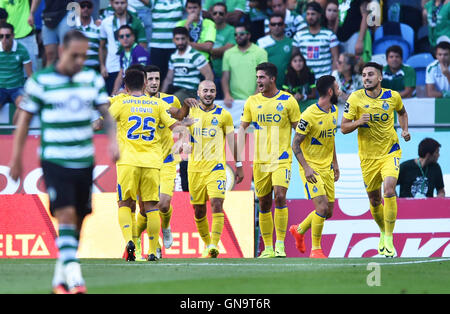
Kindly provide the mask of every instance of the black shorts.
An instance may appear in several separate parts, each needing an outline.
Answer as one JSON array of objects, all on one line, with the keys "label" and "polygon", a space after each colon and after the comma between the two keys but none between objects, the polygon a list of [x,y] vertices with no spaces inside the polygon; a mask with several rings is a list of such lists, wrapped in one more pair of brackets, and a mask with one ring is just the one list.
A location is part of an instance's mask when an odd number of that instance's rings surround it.
[{"label": "black shorts", "polygon": [[41,161],[41,165],[43,172],[43,176],[50,202],[50,211],[53,216],[58,209],[69,206],[74,206],[79,217],[83,217],[92,212],[91,198],[93,178],[93,166],[88,168],[76,169],[66,168],[51,162],[45,161]]}]

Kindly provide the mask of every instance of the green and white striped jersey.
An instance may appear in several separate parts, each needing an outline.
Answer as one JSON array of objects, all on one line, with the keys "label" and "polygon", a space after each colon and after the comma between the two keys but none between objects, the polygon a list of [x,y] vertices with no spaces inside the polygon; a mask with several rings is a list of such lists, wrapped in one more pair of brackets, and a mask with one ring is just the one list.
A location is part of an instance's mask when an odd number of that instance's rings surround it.
[{"label": "green and white striped jersey", "polygon": [[185,88],[191,90],[197,90],[199,84],[201,79],[201,74],[200,69],[208,64],[208,60],[199,52],[194,49],[190,46],[188,46],[185,52],[180,56],[178,49],[171,55],[168,66],[169,70],[173,70],[174,74],[173,81],[173,85],[178,87]]},{"label": "green and white striped jersey", "polygon": [[24,83],[23,66],[31,61],[30,57],[26,48],[20,43],[14,40],[11,50],[8,52],[4,51],[1,41],[0,43],[0,87],[9,89],[21,87],[25,84]]},{"label": "green and white striped jersey", "polygon": [[91,125],[91,121],[95,108],[108,102],[108,94],[106,93],[104,80],[99,73],[91,69],[86,68],[71,77],[60,74],[53,65],[33,74],[26,82],[24,88],[24,98],[20,106],[24,110],[33,114],[39,114],[41,125],[41,141],[40,158],[67,168],[86,168],[92,166],[94,162],[93,130]]},{"label": "green and white striped jersey", "polygon": [[97,68],[99,65],[99,54],[98,56],[100,37],[100,27],[95,24],[92,18],[90,24],[86,26],[81,25],[81,23],[78,18],[76,29],[80,31],[88,38],[89,42],[89,48],[87,52],[87,58],[85,62],[85,66],[93,68]]},{"label": "green and white striped jersey", "polygon": [[295,33],[293,46],[299,48],[301,53],[305,57],[307,66],[314,72],[316,80],[324,75],[331,75],[332,71],[332,59],[331,48],[336,47],[339,43],[335,34],[330,29],[323,28],[316,34],[311,34],[308,28]]},{"label": "green and white striped jersey", "polygon": [[177,22],[183,19],[184,8],[186,4],[186,0],[150,0],[150,5],[152,12],[152,38],[149,47],[167,49],[173,49],[175,46],[172,41],[173,36],[172,32]]}]

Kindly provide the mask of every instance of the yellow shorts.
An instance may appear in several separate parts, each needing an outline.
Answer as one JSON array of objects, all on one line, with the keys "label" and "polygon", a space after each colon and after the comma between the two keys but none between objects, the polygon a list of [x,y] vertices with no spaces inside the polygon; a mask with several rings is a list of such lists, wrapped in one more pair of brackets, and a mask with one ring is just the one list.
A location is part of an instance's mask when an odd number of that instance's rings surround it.
[{"label": "yellow shorts", "polygon": [[148,168],[125,165],[116,165],[117,173],[117,192],[118,200],[126,200],[130,198],[136,201],[138,194],[141,201],[159,201],[160,170],[155,168]]},{"label": "yellow shorts", "polygon": [[288,188],[289,186],[291,175],[291,163],[273,164],[263,164],[255,163],[253,166],[253,176],[256,195],[258,197],[262,197],[272,192],[273,186],[280,186]]},{"label": "yellow shorts", "polygon": [[175,160],[170,162],[164,163],[163,164],[160,170],[160,191],[159,189],[160,194],[166,194],[172,197],[174,189],[176,176],[177,176],[176,164]]},{"label": "yellow shorts", "polygon": [[398,178],[400,165],[401,151],[397,151],[387,155],[381,159],[369,159],[361,160],[361,166],[363,179],[365,186],[367,192],[371,192],[380,189],[382,184],[386,177],[393,177]]},{"label": "yellow shorts", "polygon": [[335,191],[334,172],[332,168],[327,170],[323,169],[314,171],[318,173],[318,175],[315,175],[317,181],[315,184],[307,182],[303,168],[300,165],[300,174],[302,181],[304,184],[305,195],[308,199],[312,199],[319,196],[323,195],[327,196],[329,202],[335,202]]},{"label": "yellow shorts", "polygon": [[198,172],[188,172],[188,183],[189,187],[190,199],[191,204],[205,204],[208,199],[216,198],[220,198],[224,199],[226,190],[226,170],[214,170],[216,171]]}]

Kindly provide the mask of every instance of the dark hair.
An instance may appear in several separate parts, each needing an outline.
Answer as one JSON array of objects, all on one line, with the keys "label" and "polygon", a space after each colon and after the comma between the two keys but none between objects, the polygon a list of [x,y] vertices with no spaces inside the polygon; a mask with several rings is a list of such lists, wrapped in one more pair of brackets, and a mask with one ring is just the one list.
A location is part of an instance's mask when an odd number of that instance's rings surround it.
[{"label": "dark hair", "polygon": [[319,96],[326,96],[328,92],[329,89],[334,87],[333,86],[335,81],[335,77],[331,75],[323,75],[317,80],[316,85]]},{"label": "dark hair", "polygon": [[196,4],[200,6],[201,7],[202,7],[201,0],[187,0],[186,3],[186,7],[188,3]]},{"label": "dark hair", "polygon": [[227,13],[227,6],[225,2],[218,2],[216,3],[210,7],[210,11],[212,12],[214,7],[218,6],[222,6],[225,10],[225,13]]},{"label": "dark hair", "polygon": [[440,43],[436,45],[436,51],[437,49],[438,48],[446,50],[450,50],[450,43],[446,41],[441,41]]},{"label": "dark hair", "polygon": [[238,23],[235,25],[235,29],[239,27],[244,27],[246,31],[250,33],[251,31],[251,27],[249,23]]},{"label": "dark hair", "polygon": [[145,66],[141,65],[143,64],[137,63],[135,64],[133,64],[128,67],[125,72],[125,75],[127,75],[127,72],[135,70],[142,72],[142,73],[146,74]]},{"label": "dark hair", "polygon": [[311,9],[323,15],[323,10],[321,6],[318,2],[314,1],[307,3],[304,12],[305,12],[309,9]]},{"label": "dark hair", "polygon": [[357,73],[356,68],[356,66],[358,63],[357,57],[353,54],[345,52],[342,54],[346,60],[345,61],[349,66],[350,64],[350,70],[352,75]]},{"label": "dark hair", "polygon": [[82,41],[88,41],[88,39],[84,34],[77,30],[70,30],[64,35],[63,42],[63,46],[67,48],[69,46],[70,42],[75,40]]},{"label": "dark hair", "polygon": [[139,70],[131,70],[127,71],[125,76],[124,79],[124,83],[127,88],[132,91],[141,90],[143,89],[145,80],[144,77],[144,72],[143,72]]},{"label": "dark hair", "polygon": [[189,31],[184,27],[178,26],[180,27],[175,27],[172,32],[173,33],[173,37],[175,37],[177,35],[184,35],[188,37],[189,37]]},{"label": "dark hair", "polygon": [[135,35],[135,33],[133,29],[130,25],[124,24],[126,25],[119,26],[121,27],[117,30],[117,34],[119,34],[121,30],[126,29],[130,30],[130,31],[133,35],[134,37]]},{"label": "dark hair", "polygon": [[403,57],[403,51],[401,47],[397,45],[392,45],[394,46],[391,46],[387,49],[385,54],[386,58],[387,58],[390,53],[393,52],[399,54],[402,59]]},{"label": "dark hair", "polygon": [[269,22],[272,18],[277,17],[282,19],[284,23],[285,19],[286,18],[282,15],[278,13],[272,13],[274,14],[270,15],[269,20]]},{"label": "dark hair", "polygon": [[431,138],[425,138],[419,143],[418,150],[419,157],[423,158],[425,157],[427,153],[432,154],[439,148],[441,147],[441,144],[437,142],[437,141]]},{"label": "dark hair", "polygon": [[380,73],[381,74],[382,74],[383,68],[383,66],[375,62],[368,62],[362,66],[362,70],[363,70],[367,67],[373,67],[379,71]]},{"label": "dark hair", "polygon": [[273,63],[267,62],[263,62],[258,65],[257,64],[256,71],[264,71],[270,78],[275,77],[276,79],[278,72],[277,68]]},{"label": "dark hair", "polygon": [[158,66],[154,65],[148,65],[143,68],[145,68],[145,72],[148,73],[156,72],[161,73],[160,68]]},{"label": "dark hair", "polygon": [[0,19],[7,19],[8,17],[8,13],[4,8],[0,8]]},{"label": "dark hair", "polygon": [[[301,86],[309,83],[310,81],[310,75],[314,75],[306,64],[306,61],[303,55],[299,52],[295,52],[291,57],[288,64],[286,72],[285,81],[286,85],[297,86]],[[298,56],[303,60],[304,65],[298,74],[291,65],[293,59]]]},{"label": "dark hair", "polygon": [[13,25],[5,22],[1,22],[3,23],[0,23],[0,28],[6,28],[11,30],[12,34],[14,34],[14,29]]}]

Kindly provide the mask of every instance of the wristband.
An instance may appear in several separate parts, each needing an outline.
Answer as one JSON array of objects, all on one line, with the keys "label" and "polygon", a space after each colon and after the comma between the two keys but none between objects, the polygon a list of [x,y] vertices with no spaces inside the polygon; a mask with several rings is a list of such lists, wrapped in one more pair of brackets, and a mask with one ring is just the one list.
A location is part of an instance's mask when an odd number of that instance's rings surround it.
[{"label": "wristband", "polygon": [[242,163],[243,162],[239,161],[235,163],[236,167],[242,167]]}]

